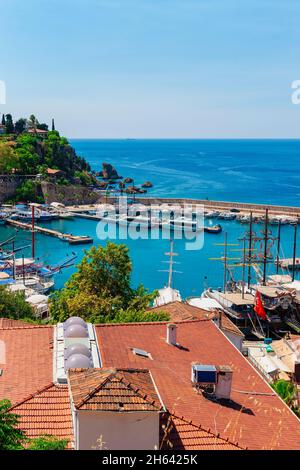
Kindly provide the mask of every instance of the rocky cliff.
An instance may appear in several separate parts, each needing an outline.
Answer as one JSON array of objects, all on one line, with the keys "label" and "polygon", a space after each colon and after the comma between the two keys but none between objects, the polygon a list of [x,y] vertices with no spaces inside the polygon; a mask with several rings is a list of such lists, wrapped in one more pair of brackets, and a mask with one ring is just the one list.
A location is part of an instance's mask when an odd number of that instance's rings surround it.
[{"label": "rocky cliff", "polygon": [[46,203],[59,202],[67,205],[92,204],[96,203],[99,199],[99,195],[86,187],[78,185],[59,185],[54,183],[46,182],[42,182],[41,185],[44,198]]}]

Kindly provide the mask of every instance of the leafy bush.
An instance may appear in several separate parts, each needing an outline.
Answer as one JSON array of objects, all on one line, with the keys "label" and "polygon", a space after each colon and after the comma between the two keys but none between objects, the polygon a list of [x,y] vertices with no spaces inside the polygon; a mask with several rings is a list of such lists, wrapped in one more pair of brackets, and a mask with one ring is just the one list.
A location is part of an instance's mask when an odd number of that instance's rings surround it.
[{"label": "leafy bush", "polygon": [[53,436],[49,435],[44,435],[37,438],[32,439],[29,444],[27,448],[29,450],[38,450],[42,451],[55,450],[57,451],[66,449],[68,442],[66,439],[59,439]]},{"label": "leafy bush", "polygon": [[6,318],[17,319],[35,319],[33,310],[31,306],[26,302],[23,293],[14,293],[7,290],[4,286],[0,286],[0,317]]}]

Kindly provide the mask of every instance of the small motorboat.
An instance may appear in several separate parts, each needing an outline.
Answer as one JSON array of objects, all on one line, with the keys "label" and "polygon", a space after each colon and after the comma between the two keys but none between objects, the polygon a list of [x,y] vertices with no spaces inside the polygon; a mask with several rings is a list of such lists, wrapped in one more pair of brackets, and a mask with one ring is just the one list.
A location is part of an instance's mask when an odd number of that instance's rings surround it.
[{"label": "small motorboat", "polygon": [[207,233],[213,234],[217,234],[222,232],[222,226],[219,224],[217,224],[213,226],[205,226],[204,228],[204,232]]}]

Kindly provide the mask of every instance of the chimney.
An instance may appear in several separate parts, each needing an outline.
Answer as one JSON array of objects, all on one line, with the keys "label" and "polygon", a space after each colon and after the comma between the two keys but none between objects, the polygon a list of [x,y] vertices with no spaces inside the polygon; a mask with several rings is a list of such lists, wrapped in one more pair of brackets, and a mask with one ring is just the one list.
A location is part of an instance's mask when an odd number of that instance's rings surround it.
[{"label": "chimney", "polygon": [[167,324],[167,335],[166,342],[170,345],[176,345],[177,343],[177,328],[176,324]]},{"label": "chimney", "polygon": [[228,366],[219,366],[218,369],[217,378],[217,382],[215,386],[215,394],[216,398],[221,399],[230,399],[232,382],[232,377],[233,373],[232,369]]}]

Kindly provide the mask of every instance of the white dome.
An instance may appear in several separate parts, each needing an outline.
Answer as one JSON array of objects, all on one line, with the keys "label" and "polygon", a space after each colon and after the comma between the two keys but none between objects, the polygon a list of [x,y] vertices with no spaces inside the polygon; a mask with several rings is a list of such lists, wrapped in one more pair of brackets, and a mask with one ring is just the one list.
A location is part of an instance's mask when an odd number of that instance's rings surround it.
[{"label": "white dome", "polygon": [[88,337],[88,332],[86,328],[80,324],[71,324],[66,328],[65,333],[65,337],[68,338],[84,338]]},{"label": "white dome", "polygon": [[82,354],[73,354],[67,359],[66,364],[66,369],[75,368],[91,368],[92,366],[92,362],[91,358],[89,358]]},{"label": "white dome", "polygon": [[82,326],[86,328],[87,328],[87,324],[86,323],[81,317],[73,316],[71,317],[69,317],[64,323],[65,327],[70,327],[68,326],[77,324]]},{"label": "white dome", "polygon": [[73,344],[68,346],[66,350],[65,351],[65,358],[67,359],[72,355],[76,354],[80,354],[85,356],[89,358],[91,358],[91,353],[89,349],[86,345],[79,343],[75,343]]}]

